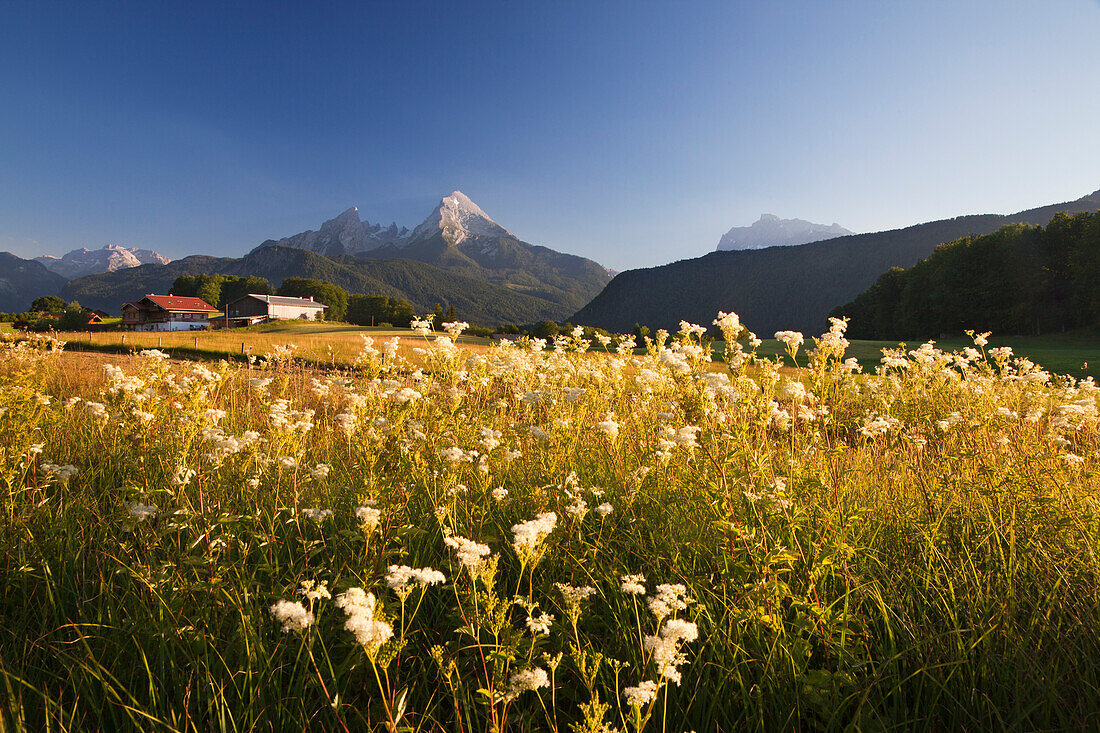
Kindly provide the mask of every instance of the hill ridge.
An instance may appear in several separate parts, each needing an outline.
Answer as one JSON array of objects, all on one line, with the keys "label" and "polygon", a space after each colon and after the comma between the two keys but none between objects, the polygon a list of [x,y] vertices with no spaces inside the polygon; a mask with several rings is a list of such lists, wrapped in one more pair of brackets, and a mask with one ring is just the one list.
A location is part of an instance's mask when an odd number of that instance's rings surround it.
[{"label": "hill ridge", "polygon": [[1100,190],[1073,201],[1042,206],[1007,215],[989,214],[966,215],[873,233],[848,235],[807,244],[771,247],[757,250],[717,251],[659,266],[629,270],[617,274],[598,296],[571,317],[570,322],[618,331],[630,330],[637,322],[652,328],[676,329],[681,318],[708,325],[719,310],[737,312],[747,327],[762,334],[788,328],[814,334],[827,328],[827,314],[835,307],[851,300],[892,267],[909,267],[930,254],[938,244],[973,234],[988,234],[1009,223],[1046,224],[1055,213],[1100,210]]}]

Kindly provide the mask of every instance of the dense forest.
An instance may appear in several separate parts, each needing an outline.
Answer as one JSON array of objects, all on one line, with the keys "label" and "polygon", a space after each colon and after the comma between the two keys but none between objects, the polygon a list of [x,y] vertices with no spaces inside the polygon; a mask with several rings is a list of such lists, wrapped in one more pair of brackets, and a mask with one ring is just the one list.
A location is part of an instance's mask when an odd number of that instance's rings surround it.
[{"label": "dense forest", "polygon": [[894,268],[881,275],[876,283],[849,303],[834,309],[831,315],[850,317],[849,337],[868,339],[921,339],[962,333],[966,329],[1008,334],[1038,334],[1083,327],[1100,326],[1100,213],[1061,214],[1057,214],[1046,226],[1010,225],[985,236],[970,236],[938,246],[930,256],[907,269]]},{"label": "dense forest", "polygon": [[237,276],[201,274],[199,275],[182,275],[176,278],[169,293],[178,296],[198,297],[215,308],[222,309],[229,303],[248,294],[275,294],[267,278],[255,276],[241,277]]}]

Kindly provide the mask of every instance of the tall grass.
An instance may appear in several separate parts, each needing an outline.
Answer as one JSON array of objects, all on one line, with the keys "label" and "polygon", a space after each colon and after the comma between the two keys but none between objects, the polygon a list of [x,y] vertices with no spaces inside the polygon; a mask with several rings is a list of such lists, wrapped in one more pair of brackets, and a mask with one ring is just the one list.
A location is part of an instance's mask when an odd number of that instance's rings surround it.
[{"label": "tall grass", "polygon": [[970,347],[950,355],[931,346],[886,353],[875,375],[846,360],[842,322],[806,351],[792,334],[781,335],[797,373],[756,355],[733,316],[725,316],[724,368],[716,372],[697,328],[655,339],[639,357],[628,342],[599,354],[577,335],[560,337],[550,350],[505,344],[472,354],[447,339],[365,346],[345,373],[317,372],[274,348],[263,369],[172,361],[154,352],[74,377],[77,359],[46,338],[6,342],[0,373],[0,588],[0,730],[479,730],[1091,729],[1100,710],[1096,394],[1093,383],[1055,377],[1005,351]]}]

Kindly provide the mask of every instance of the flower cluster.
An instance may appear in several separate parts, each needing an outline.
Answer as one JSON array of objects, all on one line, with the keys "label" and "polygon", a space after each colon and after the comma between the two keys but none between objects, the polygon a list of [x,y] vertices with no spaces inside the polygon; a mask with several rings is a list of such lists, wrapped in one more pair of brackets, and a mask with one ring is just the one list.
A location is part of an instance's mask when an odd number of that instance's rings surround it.
[{"label": "flower cluster", "polygon": [[539,514],[535,519],[513,525],[511,529],[514,536],[513,547],[517,555],[524,564],[536,564],[541,557],[545,540],[553,531],[557,525],[558,517],[555,512],[545,512]]},{"label": "flower cluster", "polygon": [[357,641],[372,661],[376,658],[381,647],[393,637],[393,627],[384,619],[373,593],[364,592],[362,588],[354,587],[337,596],[336,605],[343,610],[346,616],[345,628],[354,634]]}]

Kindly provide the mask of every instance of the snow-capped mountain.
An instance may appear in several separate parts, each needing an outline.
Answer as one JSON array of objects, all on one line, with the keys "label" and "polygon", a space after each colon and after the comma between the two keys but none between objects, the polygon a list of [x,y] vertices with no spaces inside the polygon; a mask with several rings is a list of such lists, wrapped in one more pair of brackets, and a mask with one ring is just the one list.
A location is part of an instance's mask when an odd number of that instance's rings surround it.
[{"label": "snow-capped mountain", "polygon": [[475,203],[460,191],[456,190],[444,198],[429,216],[411,232],[405,227],[398,227],[395,222],[386,228],[360,219],[357,207],[351,207],[335,218],[325,222],[318,231],[311,230],[273,242],[269,240],[260,246],[276,244],[307,249],[328,256],[343,254],[362,255],[387,247],[402,249],[411,244],[422,242],[441,234],[448,244],[458,246],[469,240],[506,238],[517,239],[514,235],[496,223]]},{"label": "snow-capped mountain", "polygon": [[783,219],[771,214],[762,214],[759,220],[748,227],[734,227],[720,238],[716,251],[756,249],[774,246],[798,245],[851,234],[852,232],[836,223],[829,225],[816,224],[800,219]]},{"label": "snow-capped mountain", "polygon": [[88,275],[114,271],[139,266],[143,264],[167,264],[170,259],[152,250],[136,248],[128,248],[113,244],[109,244],[100,249],[93,250],[85,248],[73,250],[60,257],[44,255],[34,259],[51,271],[70,280]]},{"label": "snow-capped mountain", "polygon": [[395,222],[386,228],[366,221],[361,221],[356,206],[348,209],[334,219],[324,222],[318,231],[311,230],[273,242],[269,241],[262,245],[276,244],[310,250],[326,256],[345,254],[359,255],[383,246],[404,241],[409,235],[408,229],[404,227],[398,228]]},{"label": "snow-capped mountain", "polygon": [[477,277],[562,304],[585,304],[611,279],[608,271],[594,261],[524,242],[492,219],[464,193],[457,190],[442,198],[430,215],[412,231],[394,224],[386,228],[360,219],[358,209],[353,207],[323,224],[318,231],[311,230],[278,240],[267,240],[255,249],[283,246],[309,250],[331,258],[349,255],[374,259],[404,259],[422,262],[463,274]]},{"label": "snow-capped mountain", "polygon": [[414,229],[409,242],[419,241],[441,233],[448,243],[457,246],[469,238],[486,237],[495,238],[502,237],[517,238],[513,234],[496,223],[475,203],[460,191],[456,190],[444,198],[428,218]]}]

